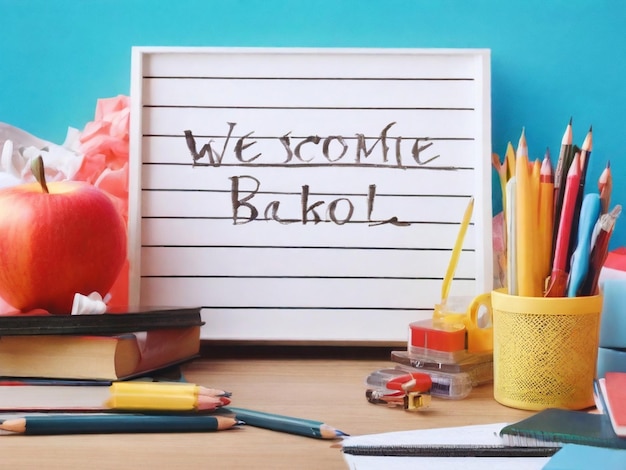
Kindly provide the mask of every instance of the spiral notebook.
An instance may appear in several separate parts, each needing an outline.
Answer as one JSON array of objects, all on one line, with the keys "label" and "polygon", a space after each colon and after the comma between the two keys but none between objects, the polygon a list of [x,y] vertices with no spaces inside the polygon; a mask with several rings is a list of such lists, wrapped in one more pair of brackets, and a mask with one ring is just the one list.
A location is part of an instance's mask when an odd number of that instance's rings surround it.
[{"label": "spiral notebook", "polygon": [[[534,456],[515,456],[504,448],[499,432],[507,423],[488,424],[441,428],[434,428],[347,437],[342,444],[344,458],[350,470],[406,470],[420,468],[431,470],[440,470],[454,468],[462,468],[466,470],[493,470],[505,468],[509,470],[522,470],[542,469],[554,452],[554,448],[538,449],[546,451]],[[397,451],[408,451],[401,454]]]}]

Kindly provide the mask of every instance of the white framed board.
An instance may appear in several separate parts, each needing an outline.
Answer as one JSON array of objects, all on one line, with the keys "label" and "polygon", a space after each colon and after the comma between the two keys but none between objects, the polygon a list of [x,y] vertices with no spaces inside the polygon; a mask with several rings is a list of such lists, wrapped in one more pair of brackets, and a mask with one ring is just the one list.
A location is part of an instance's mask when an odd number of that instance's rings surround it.
[{"label": "white framed board", "polygon": [[492,285],[490,59],[489,50],[461,49],[205,48],[134,47],[132,52],[129,238],[131,302],[149,305],[202,306],[203,340],[343,344],[405,344],[409,322],[431,317],[469,197],[475,197],[474,212],[451,289],[451,295],[472,295],[489,291]]}]

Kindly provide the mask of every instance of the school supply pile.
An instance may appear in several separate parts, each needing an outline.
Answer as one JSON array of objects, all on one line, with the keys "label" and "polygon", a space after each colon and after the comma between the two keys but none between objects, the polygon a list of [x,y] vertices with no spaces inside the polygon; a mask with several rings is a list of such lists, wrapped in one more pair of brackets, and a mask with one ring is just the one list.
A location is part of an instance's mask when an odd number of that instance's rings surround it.
[{"label": "school supply pile", "polygon": [[111,310],[101,314],[68,315],[26,314],[0,316],[0,411],[7,413],[0,430],[27,434],[77,432],[154,432],[166,429],[174,431],[193,430],[213,430],[234,425],[234,421],[209,419],[186,423],[181,419],[164,424],[162,419],[149,415],[157,411],[181,412],[214,410],[230,402],[224,392],[209,390],[189,384],[175,383],[171,372],[178,369],[173,366],[197,357],[199,352],[201,319],[199,308],[151,308],[128,310]]},{"label": "school supply pile", "polygon": [[[412,411],[426,406],[431,402],[423,394],[428,393],[434,397],[449,399],[461,399],[466,397],[475,386],[493,381],[493,348],[490,297],[488,293],[473,298],[449,297],[450,288],[462,249],[464,238],[472,216],[474,199],[470,198],[464,214],[442,285],[440,304],[435,304],[432,319],[412,322],[408,325],[409,334],[406,351],[392,351],[391,360],[399,364],[395,369],[385,369],[373,372],[366,380],[366,397],[370,403],[394,405],[402,403],[405,410]],[[407,388],[411,378],[427,376],[432,384],[430,390]],[[392,389],[389,385],[400,381],[406,384],[399,389]]]},{"label": "school supply pile", "polygon": [[168,432],[205,432],[225,430],[244,424],[265,429],[321,439],[336,439],[347,435],[323,422],[241,408],[226,408],[231,402],[231,393],[220,389],[210,388],[187,382],[177,364],[197,357],[200,346],[201,308],[156,308],[131,311],[112,310],[102,314],[72,315],[38,315],[0,316],[0,369],[5,377],[0,376],[0,434],[58,434]]}]

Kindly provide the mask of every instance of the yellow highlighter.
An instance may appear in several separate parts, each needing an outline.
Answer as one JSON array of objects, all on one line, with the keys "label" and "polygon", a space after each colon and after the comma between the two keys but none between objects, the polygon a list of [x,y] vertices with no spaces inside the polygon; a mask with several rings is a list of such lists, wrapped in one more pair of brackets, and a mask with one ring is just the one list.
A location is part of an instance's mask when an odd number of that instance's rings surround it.
[{"label": "yellow highlighter", "polygon": [[188,411],[213,410],[219,407],[230,403],[226,393],[216,394],[218,391],[190,384],[143,382],[115,382],[110,387],[110,396],[106,404],[110,409],[134,411],[147,410],[174,411]]}]

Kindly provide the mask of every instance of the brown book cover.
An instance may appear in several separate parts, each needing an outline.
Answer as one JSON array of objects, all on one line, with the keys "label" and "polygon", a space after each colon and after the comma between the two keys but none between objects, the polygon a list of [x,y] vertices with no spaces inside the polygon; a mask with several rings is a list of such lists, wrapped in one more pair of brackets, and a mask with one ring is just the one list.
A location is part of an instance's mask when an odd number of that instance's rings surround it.
[{"label": "brown book cover", "polygon": [[0,337],[0,376],[62,379],[117,380],[137,376],[194,358],[199,354],[200,344],[200,325],[181,328],[158,329],[110,336],[80,335],[25,335]]}]

